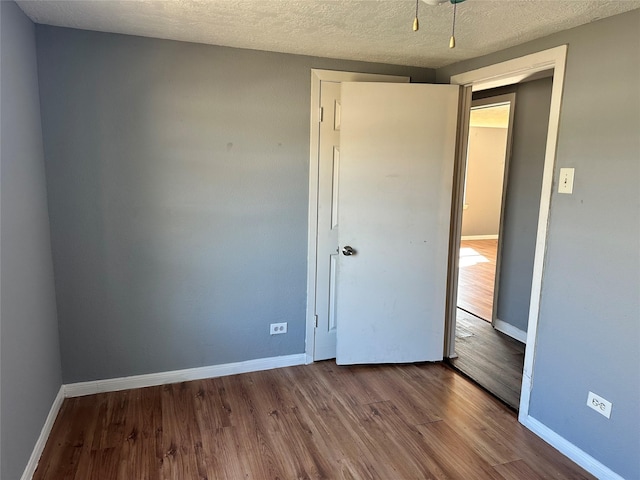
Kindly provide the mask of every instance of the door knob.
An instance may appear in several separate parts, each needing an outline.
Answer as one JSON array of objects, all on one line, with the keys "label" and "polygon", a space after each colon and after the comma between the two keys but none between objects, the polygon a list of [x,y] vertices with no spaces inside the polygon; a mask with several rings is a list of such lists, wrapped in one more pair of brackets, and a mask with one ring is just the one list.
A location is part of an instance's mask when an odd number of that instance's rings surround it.
[{"label": "door knob", "polygon": [[351,256],[356,254],[356,250],[354,249],[350,246],[344,246],[342,249],[342,251],[343,255],[347,256]]}]

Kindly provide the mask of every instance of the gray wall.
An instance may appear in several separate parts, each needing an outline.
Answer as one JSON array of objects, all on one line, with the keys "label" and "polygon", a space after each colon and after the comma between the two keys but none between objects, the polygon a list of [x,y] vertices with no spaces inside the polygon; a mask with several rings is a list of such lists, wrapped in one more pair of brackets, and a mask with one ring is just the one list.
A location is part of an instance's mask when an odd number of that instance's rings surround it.
[{"label": "gray wall", "polygon": [[[553,193],[542,294],[530,411],[532,416],[625,478],[639,478],[640,424],[640,347],[640,139],[640,9],[631,12],[599,21],[491,55],[437,70],[438,81],[447,81],[450,75],[563,44],[569,45],[555,172],[557,178],[559,167],[576,167],[574,195]],[[585,406],[589,389],[614,403],[610,420]]]},{"label": "gray wall", "polygon": [[512,152],[509,169],[504,211],[499,290],[497,301],[497,318],[525,332],[528,328],[528,321],[541,189],[551,96],[552,78],[547,78],[524,83],[511,87],[480,92],[484,96],[515,92],[516,96],[512,136]]},{"label": "gray wall", "polygon": [[[310,95],[310,68],[323,68],[409,75],[420,81],[434,81],[435,71],[321,59],[42,26],[37,27],[40,84],[64,383],[188,368],[304,352],[305,324]],[[289,321],[287,335],[269,336],[269,323]]]},{"label": "gray wall", "polygon": [[1,285],[0,298],[0,358],[1,422],[0,477],[4,480],[14,480],[21,476],[61,384],[61,376],[54,286],[45,185],[45,176],[37,78],[34,25],[12,1],[0,3],[1,96],[0,197],[0,266]]}]

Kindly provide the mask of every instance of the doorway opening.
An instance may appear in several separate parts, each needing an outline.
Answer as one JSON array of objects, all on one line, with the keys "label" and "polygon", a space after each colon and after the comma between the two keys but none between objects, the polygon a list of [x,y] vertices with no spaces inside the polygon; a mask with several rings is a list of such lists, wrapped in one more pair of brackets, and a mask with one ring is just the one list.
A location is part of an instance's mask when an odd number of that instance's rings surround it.
[{"label": "doorway opening", "polygon": [[515,103],[515,92],[504,95],[473,100],[470,114],[469,131],[463,201],[462,224],[458,278],[457,308],[488,322],[493,323],[495,310],[494,306],[499,278],[498,264],[503,208],[507,188],[513,118]]},{"label": "doorway opening", "polygon": [[456,357],[449,360],[453,366],[488,390],[515,410],[519,407],[533,276],[535,249],[553,77],[549,75],[510,86],[474,93],[472,97],[463,196],[456,317]]},{"label": "doorway opening", "polygon": [[504,95],[473,100],[471,105],[465,177],[458,277],[458,288],[456,318],[456,348],[457,358],[450,360],[453,366],[486,388],[514,409],[518,406],[524,359],[524,343],[498,332],[492,328],[496,319],[500,272],[498,261],[501,257],[503,221],[506,195],[508,187],[515,104],[515,92]]},{"label": "doorway opening", "polygon": [[447,283],[447,309],[445,323],[445,336],[444,355],[448,358],[456,358],[456,320],[457,276],[462,218],[463,192],[469,117],[473,93],[486,91],[492,89],[517,85],[524,81],[552,76],[551,101],[548,113],[541,189],[536,206],[538,210],[533,261],[533,271],[531,276],[529,309],[526,321],[526,342],[518,416],[519,421],[528,428],[535,429],[535,421],[529,414],[541,297],[551,198],[565,69],[567,46],[563,45],[551,49],[454,75],[450,79],[450,83],[463,86],[462,104],[460,114],[460,129],[457,142],[458,155],[455,168],[450,229],[449,272]]}]

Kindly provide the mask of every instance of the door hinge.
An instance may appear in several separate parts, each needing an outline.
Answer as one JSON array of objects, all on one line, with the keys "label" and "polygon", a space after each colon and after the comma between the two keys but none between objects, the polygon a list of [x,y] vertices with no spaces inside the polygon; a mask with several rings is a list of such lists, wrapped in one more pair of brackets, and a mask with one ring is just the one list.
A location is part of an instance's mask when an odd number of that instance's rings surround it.
[{"label": "door hinge", "polygon": [[323,122],[323,118],[324,108],[322,107],[320,107],[319,112],[319,122]]},{"label": "door hinge", "polygon": [[318,315],[316,315],[318,314],[314,315],[315,319],[315,328],[319,327],[318,326]]}]

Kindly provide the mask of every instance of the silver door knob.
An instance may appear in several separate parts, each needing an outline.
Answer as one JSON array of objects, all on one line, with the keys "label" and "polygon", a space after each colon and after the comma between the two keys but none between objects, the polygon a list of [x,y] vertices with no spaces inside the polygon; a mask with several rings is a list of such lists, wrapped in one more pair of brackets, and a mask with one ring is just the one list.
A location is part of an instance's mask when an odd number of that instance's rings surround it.
[{"label": "silver door knob", "polygon": [[354,249],[350,246],[344,246],[342,249],[342,251],[343,255],[347,256],[351,256],[356,254],[356,250]]}]

